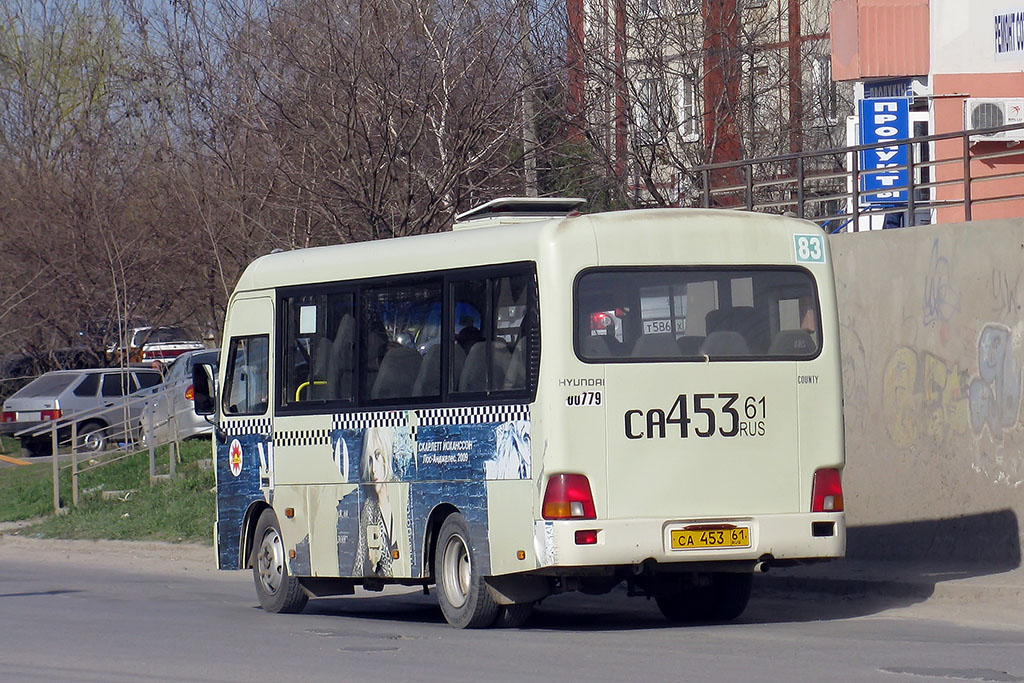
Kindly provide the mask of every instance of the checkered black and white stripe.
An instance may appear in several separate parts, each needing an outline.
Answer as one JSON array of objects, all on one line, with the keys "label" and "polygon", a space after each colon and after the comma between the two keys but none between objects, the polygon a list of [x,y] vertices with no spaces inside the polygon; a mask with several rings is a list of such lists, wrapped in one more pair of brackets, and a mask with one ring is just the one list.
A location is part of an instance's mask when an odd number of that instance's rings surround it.
[{"label": "checkered black and white stripe", "polygon": [[234,437],[250,435],[269,435],[272,430],[272,422],[270,417],[260,417],[258,418],[230,419],[222,421],[220,426],[226,435]]},{"label": "checkered black and white stripe", "polygon": [[274,439],[277,446],[285,447],[298,446],[307,446],[330,445],[330,430],[324,429],[311,429],[309,430],[281,431],[275,434]]},{"label": "checkered black and white stripe", "polygon": [[419,422],[421,426],[436,426],[456,424],[468,424],[501,423],[512,421],[524,421],[530,419],[530,410],[528,404],[520,405],[504,405],[430,409],[418,411],[419,415]]},{"label": "checkered black and white stripe", "polygon": [[408,413],[404,411],[385,411],[383,412],[367,412],[340,414],[335,414],[332,419],[332,430],[347,429],[356,429],[361,430],[370,428],[389,427],[409,427]]}]

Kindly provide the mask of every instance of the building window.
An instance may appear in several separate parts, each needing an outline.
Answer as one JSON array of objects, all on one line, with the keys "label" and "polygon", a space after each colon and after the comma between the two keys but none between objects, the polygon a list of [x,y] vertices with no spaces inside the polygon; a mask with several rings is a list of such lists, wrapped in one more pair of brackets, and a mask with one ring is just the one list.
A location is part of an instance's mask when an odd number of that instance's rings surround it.
[{"label": "building window", "polygon": [[659,128],[662,119],[659,115],[661,104],[661,90],[660,81],[656,78],[646,78],[639,81],[636,88],[636,96],[634,104],[634,120],[637,143],[641,145],[653,145],[660,139]]},{"label": "building window", "polygon": [[699,136],[699,123],[696,92],[694,81],[686,77],[678,77],[677,82],[677,113],[678,131],[685,141],[696,141]]},{"label": "building window", "polygon": [[829,55],[816,56],[812,64],[812,75],[814,94],[823,120],[830,125],[836,124],[838,120],[838,95],[836,83],[832,80],[831,59]]}]

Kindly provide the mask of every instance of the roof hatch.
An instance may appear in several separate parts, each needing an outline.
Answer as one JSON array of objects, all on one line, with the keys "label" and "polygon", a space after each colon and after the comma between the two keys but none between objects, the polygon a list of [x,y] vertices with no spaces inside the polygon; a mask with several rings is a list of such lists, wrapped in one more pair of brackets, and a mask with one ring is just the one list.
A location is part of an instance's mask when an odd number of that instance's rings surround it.
[{"label": "roof hatch", "polygon": [[470,228],[559,218],[563,218],[578,212],[579,208],[586,203],[586,199],[562,197],[506,197],[492,200],[458,215],[453,226],[455,230]]}]

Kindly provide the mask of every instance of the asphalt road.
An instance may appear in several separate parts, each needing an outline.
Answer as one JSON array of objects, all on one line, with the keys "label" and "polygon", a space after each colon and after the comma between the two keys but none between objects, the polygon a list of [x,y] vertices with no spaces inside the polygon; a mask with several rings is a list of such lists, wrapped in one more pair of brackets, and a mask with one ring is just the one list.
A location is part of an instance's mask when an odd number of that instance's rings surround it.
[{"label": "asphalt road", "polygon": [[540,681],[928,681],[1024,681],[1024,629],[976,620],[971,606],[906,604],[758,591],[742,618],[731,624],[679,627],[666,624],[652,602],[619,594],[602,597],[568,595],[547,599],[524,630],[456,631],[445,624],[433,597],[411,592],[312,601],[302,615],[270,615],[258,609],[249,573],[213,571],[211,550],[153,544],[46,542],[0,536],[0,681]]}]

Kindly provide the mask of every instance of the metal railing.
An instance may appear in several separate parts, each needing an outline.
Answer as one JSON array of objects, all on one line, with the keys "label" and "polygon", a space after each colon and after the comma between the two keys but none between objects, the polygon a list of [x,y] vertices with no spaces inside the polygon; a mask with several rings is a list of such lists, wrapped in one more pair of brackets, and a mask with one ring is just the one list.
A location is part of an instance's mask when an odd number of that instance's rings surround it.
[{"label": "metal railing", "polygon": [[[60,496],[60,470],[70,470],[72,498],[72,505],[79,505],[79,475],[109,465],[147,450],[149,454],[149,474],[151,482],[161,477],[157,473],[156,448],[168,444],[168,468],[170,477],[174,478],[180,451],[180,437],[175,423],[165,432],[170,436],[159,442],[155,437],[152,412],[147,405],[158,400],[172,387],[159,387],[139,395],[129,395],[113,406],[103,406],[62,416],[56,420],[14,433],[15,438],[50,436],[52,462],[54,511],[61,514],[64,510]],[[107,448],[101,451],[82,451],[82,426],[118,412],[123,416],[122,420],[111,422],[104,419]],[[145,445],[140,445],[138,439],[141,422],[138,416],[132,416],[132,409],[140,405],[148,439]],[[68,456],[69,463],[61,466],[61,455]],[[82,456],[88,458],[86,466],[79,466]],[[169,420],[175,421],[173,410]],[[116,448],[109,448],[112,442]]]},{"label": "metal railing", "polygon": [[[982,192],[979,186],[997,181],[1024,177],[1024,170],[998,171],[998,160],[1010,157],[1021,158],[1015,168],[1024,168],[1024,141],[1011,138],[1024,138],[1024,123],[1005,126],[916,137],[879,143],[698,166],[690,169],[700,180],[698,205],[707,208],[731,208],[792,214],[818,223],[828,232],[837,232],[851,226],[857,230],[865,217],[896,217],[901,227],[936,222],[936,211],[961,207],[964,220],[971,220],[974,208],[981,204],[1024,199],[1024,180],[1009,192]],[[877,150],[888,150],[907,145],[906,162],[876,168],[862,168],[862,155]],[[902,177],[904,182],[886,185],[883,189],[864,186],[894,173]],[[903,196],[899,201],[885,201],[880,195],[897,192]],[[985,174],[972,172],[972,166],[981,163],[989,167]],[[957,141],[955,145],[935,145],[943,141]],[[955,146],[959,152],[949,156],[949,146]],[[938,158],[935,153],[940,147],[946,155]],[[997,137],[1011,131],[1015,132],[1008,138]]]}]

